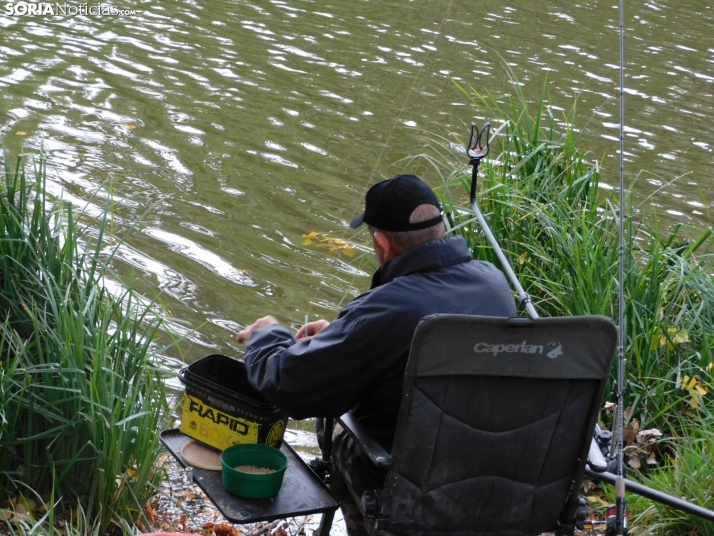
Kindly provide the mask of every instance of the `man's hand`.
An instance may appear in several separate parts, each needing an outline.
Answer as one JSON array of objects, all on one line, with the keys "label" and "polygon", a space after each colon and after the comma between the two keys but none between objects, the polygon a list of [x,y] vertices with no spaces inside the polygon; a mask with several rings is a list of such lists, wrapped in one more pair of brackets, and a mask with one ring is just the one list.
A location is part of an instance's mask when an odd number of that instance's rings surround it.
[{"label": "man's hand", "polygon": [[296,335],[297,341],[309,340],[322,331],[331,323],[323,319],[322,319],[309,323],[300,328]]},{"label": "man's hand", "polygon": [[323,318],[319,319],[321,320],[316,320],[305,325],[299,329],[295,338],[299,341],[306,341],[311,339],[325,328],[331,324]]},{"label": "man's hand", "polygon": [[236,337],[237,341],[241,343],[244,343],[248,341],[252,333],[256,330],[266,326],[279,323],[277,319],[271,316],[266,316],[255,321],[252,325],[248,326],[239,332]]}]

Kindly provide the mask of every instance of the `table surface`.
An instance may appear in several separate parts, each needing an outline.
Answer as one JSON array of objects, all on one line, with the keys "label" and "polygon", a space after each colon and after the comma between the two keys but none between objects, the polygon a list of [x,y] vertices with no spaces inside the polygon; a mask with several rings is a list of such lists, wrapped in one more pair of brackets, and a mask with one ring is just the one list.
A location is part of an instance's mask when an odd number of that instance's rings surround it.
[{"label": "table surface", "polygon": [[280,450],[288,457],[288,465],[281,489],[275,497],[257,500],[243,499],[229,493],[222,487],[222,472],[189,467],[181,455],[181,447],[192,438],[175,429],[161,431],[160,437],[162,442],[182,467],[191,469],[193,479],[228,521],[239,524],[261,521],[267,521],[316,513],[334,512],[338,505],[323,483],[292,448],[284,440]]}]

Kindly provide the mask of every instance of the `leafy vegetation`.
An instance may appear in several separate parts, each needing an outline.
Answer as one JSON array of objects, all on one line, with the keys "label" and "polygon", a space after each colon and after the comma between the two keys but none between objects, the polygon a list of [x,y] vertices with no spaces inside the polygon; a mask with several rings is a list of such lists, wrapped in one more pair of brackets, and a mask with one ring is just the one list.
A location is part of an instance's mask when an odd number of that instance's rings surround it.
[{"label": "leafy vegetation", "polygon": [[[530,293],[541,316],[600,314],[617,320],[618,265],[619,259],[618,200],[615,191],[603,187],[601,166],[582,149],[574,123],[575,109],[556,119],[544,96],[538,103],[529,104],[516,83],[513,92],[500,99],[466,92],[497,124],[492,139],[491,156],[480,165],[478,203],[523,287]],[[628,372],[632,413],[642,427],[658,427],[670,435],[680,435],[681,413],[709,415],[714,406],[714,396],[710,393],[714,328],[714,282],[709,272],[713,266],[708,252],[713,242],[712,229],[698,230],[678,225],[665,237],[657,226],[655,213],[644,216],[627,198],[628,210],[625,220],[625,287]],[[467,205],[472,174],[460,139],[457,146],[446,139],[432,136],[429,153],[421,155],[443,178],[441,193],[452,232],[466,237],[475,258],[499,262]]]},{"label": "leafy vegetation", "polygon": [[[575,123],[575,107],[558,118],[548,104],[545,90],[539,102],[529,103],[514,79],[511,93],[498,98],[461,88],[485,117],[494,118],[491,155],[481,164],[477,202],[523,287],[529,292],[541,316],[599,314],[618,319],[619,199],[616,192],[602,183],[602,166],[584,150]],[[710,251],[714,240],[712,229],[697,229],[678,224],[669,232],[662,231],[653,208],[634,206],[628,195],[625,219],[625,290],[626,346],[630,433],[636,435],[639,428],[658,428],[676,445],[673,451],[663,443],[659,453],[663,465],[639,476],[645,484],[678,497],[685,497],[711,509],[713,428],[708,420],[714,408],[712,381],[714,334],[714,284]],[[475,258],[500,264],[468,205],[471,177],[464,141],[429,134],[428,150],[410,163],[418,167],[426,164],[442,177],[443,185],[440,190],[451,232],[465,237]],[[712,534],[712,524],[631,495],[635,524],[634,531]],[[640,450],[633,439],[632,452]]]},{"label": "leafy vegetation", "polygon": [[78,220],[71,205],[52,200],[45,194],[46,162],[41,155],[32,167],[20,157],[14,168],[4,154],[0,206],[0,500],[8,502],[0,517],[9,520],[8,526],[25,532],[38,520],[44,520],[53,532],[55,516],[65,512],[81,522],[83,533],[105,533],[111,523],[130,525],[138,521],[160,475],[155,466],[158,453],[157,433],[167,415],[167,400],[164,383],[165,371],[155,362],[152,341],[160,323],[150,307],[130,286],[117,295],[110,293],[103,282],[112,275],[103,252],[107,210],[98,221],[81,213]]}]

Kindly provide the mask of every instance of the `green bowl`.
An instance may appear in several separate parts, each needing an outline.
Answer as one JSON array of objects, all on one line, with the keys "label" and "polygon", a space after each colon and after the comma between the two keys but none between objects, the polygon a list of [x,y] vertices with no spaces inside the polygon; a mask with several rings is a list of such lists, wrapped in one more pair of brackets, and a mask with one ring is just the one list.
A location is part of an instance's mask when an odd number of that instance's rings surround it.
[{"label": "green bowl", "polygon": [[[252,499],[261,499],[271,497],[277,494],[280,489],[287,466],[287,457],[278,449],[263,444],[238,444],[225,449],[221,455],[223,487],[229,492],[241,498]],[[252,466],[275,470],[271,473],[261,474],[249,473],[235,470],[236,466]]]}]

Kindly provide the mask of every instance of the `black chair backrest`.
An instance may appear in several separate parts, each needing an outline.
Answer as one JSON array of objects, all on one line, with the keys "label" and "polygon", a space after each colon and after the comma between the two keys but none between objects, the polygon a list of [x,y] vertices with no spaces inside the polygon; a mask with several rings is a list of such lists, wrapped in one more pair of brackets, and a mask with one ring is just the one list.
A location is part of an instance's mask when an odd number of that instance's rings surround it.
[{"label": "black chair backrest", "polygon": [[387,478],[380,510],[390,519],[388,531],[395,534],[536,534],[556,530],[560,524],[573,521],[577,505],[577,493],[616,346],[617,333],[614,324],[605,317],[574,317],[531,320],[455,315],[434,315],[423,319],[416,329],[405,377],[404,394],[392,455],[395,462]]}]

